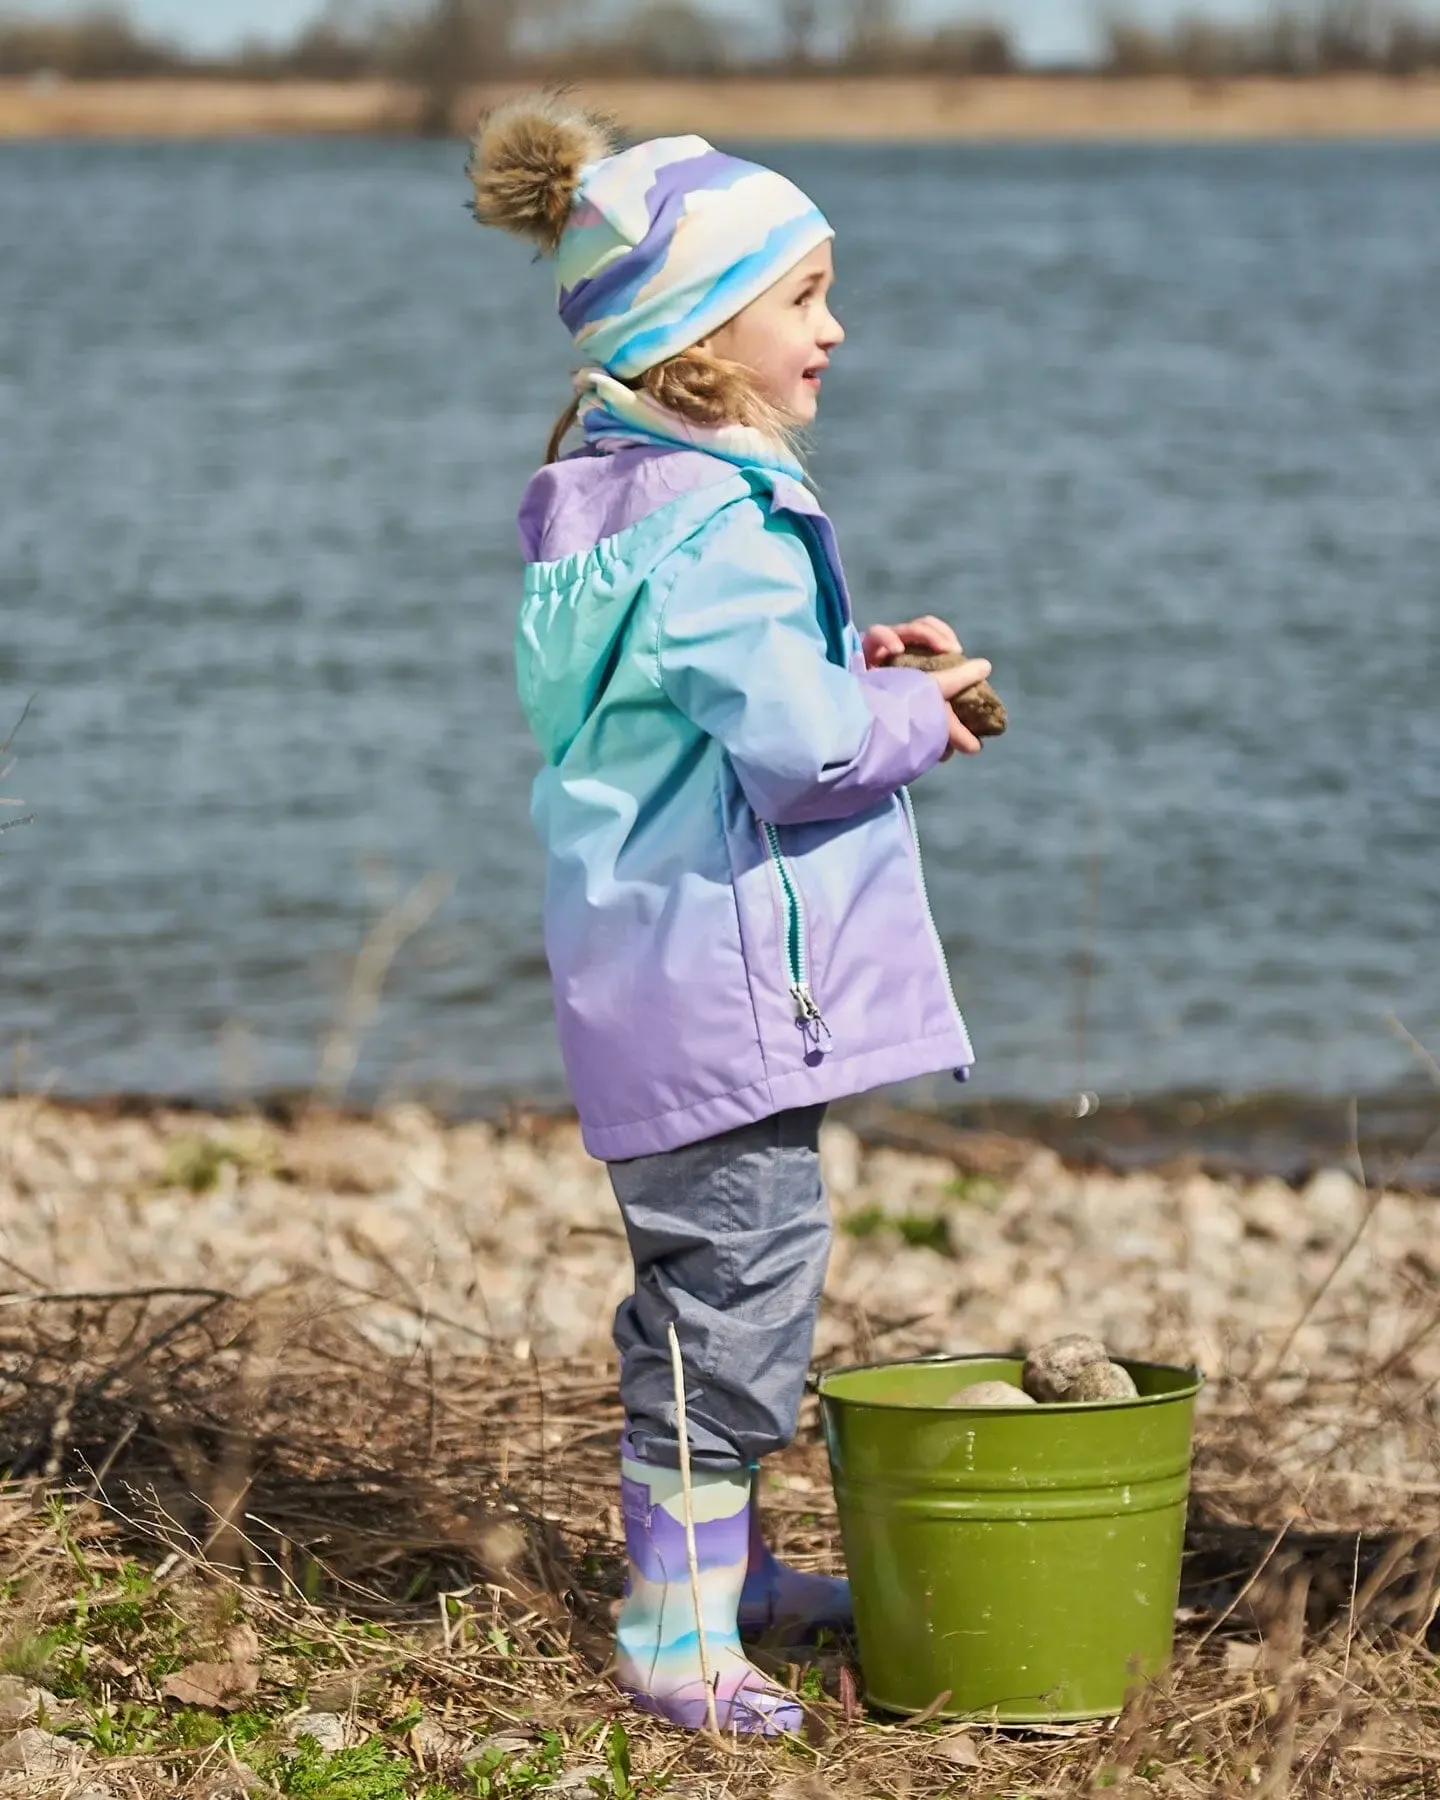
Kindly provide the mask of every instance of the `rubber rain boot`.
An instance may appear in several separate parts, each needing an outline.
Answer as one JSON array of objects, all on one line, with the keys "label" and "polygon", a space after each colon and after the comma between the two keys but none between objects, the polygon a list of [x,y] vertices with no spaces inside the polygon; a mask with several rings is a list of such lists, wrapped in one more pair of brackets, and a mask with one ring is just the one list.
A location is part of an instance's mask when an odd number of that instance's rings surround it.
[{"label": "rubber rain boot", "polygon": [[759,1468],[752,1472],[747,1568],[738,1615],[739,1630],[750,1636],[765,1635],[776,1641],[792,1643],[812,1639],[822,1631],[847,1632],[853,1628],[853,1613],[848,1580],[798,1571],[781,1561],[765,1543],[758,1504]]},{"label": "rubber rain boot", "polygon": [[[706,1725],[706,1692],[686,1545],[680,1471],[638,1461],[627,1438],[622,1441],[622,1504],[629,1567],[626,1593],[617,1624],[617,1684],[643,1711],[694,1730]],[[804,1712],[799,1702],[746,1659],[738,1635],[738,1610],[748,1562],[751,1482],[749,1471],[694,1470],[691,1484],[705,1656],[720,1730],[773,1737],[802,1729]]]}]

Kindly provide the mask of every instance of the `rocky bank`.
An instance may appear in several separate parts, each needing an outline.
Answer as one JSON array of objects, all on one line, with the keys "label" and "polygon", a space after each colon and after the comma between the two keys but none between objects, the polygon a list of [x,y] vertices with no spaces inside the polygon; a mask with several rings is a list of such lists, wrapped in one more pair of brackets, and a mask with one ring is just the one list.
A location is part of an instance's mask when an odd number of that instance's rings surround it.
[{"label": "rocky bank", "polygon": [[[289,1124],[163,1108],[105,1111],[21,1097],[0,1101],[0,1253],[11,1292],[200,1286],[249,1295],[322,1277],[374,1341],[400,1351],[423,1339],[454,1350],[483,1342],[546,1358],[573,1355],[603,1343],[629,1275],[625,1244],[604,1168],[585,1155],[574,1124],[534,1119],[448,1126],[414,1105],[362,1117],[313,1112]],[[1433,1200],[1400,1192],[1370,1193],[1340,1169],[1320,1174],[1298,1191],[1272,1179],[1248,1184],[1192,1173],[1111,1175],[1070,1169],[1045,1149],[1017,1156],[1005,1176],[963,1174],[950,1159],[866,1146],[842,1123],[826,1123],[821,1154],[838,1228],[816,1355],[1009,1349],[1067,1329],[1097,1333],[1119,1354],[1195,1361],[1210,1374],[1282,1360],[1290,1376],[1345,1378],[1386,1364],[1414,1380],[1440,1380],[1440,1333],[1418,1336],[1440,1273]]]}]

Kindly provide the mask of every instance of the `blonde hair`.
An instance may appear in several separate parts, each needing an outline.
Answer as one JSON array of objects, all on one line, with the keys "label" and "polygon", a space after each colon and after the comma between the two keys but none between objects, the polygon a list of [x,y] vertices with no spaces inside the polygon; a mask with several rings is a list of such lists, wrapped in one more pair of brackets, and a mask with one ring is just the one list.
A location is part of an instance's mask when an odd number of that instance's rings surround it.
[{"label": "blonde hair", "polygon": [[[791,418],[763,392],[751,369],[696,345],[646,371],[626,383],[687,423],[704,429],[736,424],[758,431],[792,457],[796,456],[798,432]],[[547,445],[546,464],[559,460],[562,443],[577,421],[582,400],[578,395],[557,421]]]}]

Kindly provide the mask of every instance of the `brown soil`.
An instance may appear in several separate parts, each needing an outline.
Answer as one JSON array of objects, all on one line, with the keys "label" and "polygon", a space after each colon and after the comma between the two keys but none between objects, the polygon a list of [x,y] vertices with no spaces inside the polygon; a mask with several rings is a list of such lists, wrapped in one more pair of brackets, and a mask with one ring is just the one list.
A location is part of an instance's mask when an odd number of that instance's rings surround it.
[{"label": "brown soil", "polygon": [[[1179,78],[1116,79],[1068,77],[688,81],[600,80],[583,84],[584,97],[640,136],[683,130],[724,138],[828,140],[1219,140],[1430,137],[1440,134],[1440,75],[1401,81],[1358,75],[1293,81],[1252,78],[1202,85]],[[72,136],[197,137],[298,133],[382,133],[412,130],[422,105],[415,91],[383,83],[245,82],[179,79],[126,82],[0,82],[0,138]],[[475,89],[456,106],[454,128],[463,133],[500,89]]]}]

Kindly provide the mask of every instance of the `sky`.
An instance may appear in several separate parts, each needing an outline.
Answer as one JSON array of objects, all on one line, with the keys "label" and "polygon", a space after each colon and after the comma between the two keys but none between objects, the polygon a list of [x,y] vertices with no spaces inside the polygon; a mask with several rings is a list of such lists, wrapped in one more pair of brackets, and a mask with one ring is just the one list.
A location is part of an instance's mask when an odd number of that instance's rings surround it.
[{"label": "sky", "polygon": [[[225,51],[247,38],[285,39],[319,11],[319,0],[131,0],[127,9],[138,24],[203,51]],[[1093,0],[996,0],[988,6],[981,0],[910,0],[909,13],[919,22],[929,18],[983,14],[1005,22],[1026,58],[1042,63],[1082,59],[1093,48],[1095,20],[1101,7]],[[1184,12],[1229,17],[1253,15],[1259,0],[1125,0],[1119,9],[1129,16],[1159,20]],[[751,22],[773,11],[773,0],[711,0],[711,11]],[[27,0],[25,12],[55,16],[83,5],[86,0]],[[1428,0],[1429,5],[1440,8],[1440,0]]]},{"label": "sky", "polygon": [[[203,51],[225,51],[247,38],[285,39],[319,11],[319,0],[131,0],[127,9],[138,24]],[[909,13],[917,20],[980,14],[1006,22],[1026,58],[1040,63],[1082,60],[1094,46],[1095,21],[1102,7],[1098,0],[994,0],[989,6],[978,0],[910,0]],[[1223,17],[1252,16],[1262,0],[1122,0],[1118,9],[1129,16],[1160,21],[1183,12]],[[710,0],[712,12],[751,22],[773,12],[773,0]],[[86,4],[88,0],[28,0],[24,11],[53,17]],[[1425,0],[1427,9],[1440,11],[1440,0]]]}]

